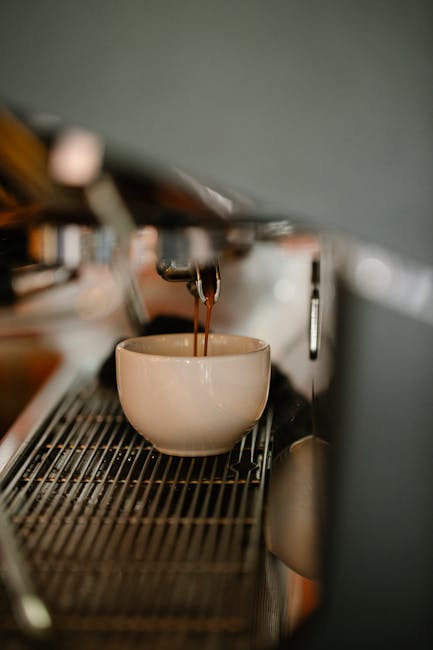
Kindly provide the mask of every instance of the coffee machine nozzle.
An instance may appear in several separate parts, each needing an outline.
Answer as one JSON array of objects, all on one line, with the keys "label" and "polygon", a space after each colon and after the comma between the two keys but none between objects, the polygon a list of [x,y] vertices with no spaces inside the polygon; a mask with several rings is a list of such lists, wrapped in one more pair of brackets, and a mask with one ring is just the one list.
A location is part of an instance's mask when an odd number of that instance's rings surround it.
[{"label": "coffee machine nozzle", "polygon": [[192,295],[199,298],[203,304],[206,304],[206,294],[203,285],[203,276],[206,274],[211,280],[215,288],[213,299],[215,303],[219,299],[221,287],[221,279],[218,260],[204,266],[197,263],[185,262],[179,263],[175,260],[170,260],[162,259],[157,262],[156,269],[160,276],[167,281],[172,282],[184,282]]}]

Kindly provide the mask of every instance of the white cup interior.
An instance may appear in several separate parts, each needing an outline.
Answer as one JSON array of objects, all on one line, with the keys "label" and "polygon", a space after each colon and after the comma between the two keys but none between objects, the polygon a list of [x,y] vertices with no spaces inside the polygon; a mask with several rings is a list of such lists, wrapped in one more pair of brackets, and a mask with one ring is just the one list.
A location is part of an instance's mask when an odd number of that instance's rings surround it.
[{"label": "white cup interior", "polygon": [[[131,352],[142,354],[169,357],[194,357],[193,351],[194,339],[193,334],[168,334],[134,338],[123,341],[119,346]],[[264,349],[269,345],[262,340],[234,335],[218,334],[209,334],[208,357],[223,356],[236,356],[256,352]],[[198,357],[203,358],[204,334],[198,334]]]}]

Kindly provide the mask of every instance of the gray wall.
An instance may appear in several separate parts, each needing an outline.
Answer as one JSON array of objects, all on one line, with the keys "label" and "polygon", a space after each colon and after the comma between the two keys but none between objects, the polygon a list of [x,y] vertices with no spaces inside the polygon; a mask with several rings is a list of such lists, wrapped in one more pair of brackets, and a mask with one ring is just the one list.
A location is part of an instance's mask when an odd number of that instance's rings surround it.
[{"label": "gray wall", "polygon": [[5,0],[0,3],[0,93],[4,100],[33,109],[48,111],[99,130],[113,141],[247,191],[298,215],[304,215],[326,226],[337,227],[419,259],[432,261],[433,145],[431,122],[433,101],[432,3],[420,1],[283,0],[150,2],[143,0],[77,0],[73,2]]}]

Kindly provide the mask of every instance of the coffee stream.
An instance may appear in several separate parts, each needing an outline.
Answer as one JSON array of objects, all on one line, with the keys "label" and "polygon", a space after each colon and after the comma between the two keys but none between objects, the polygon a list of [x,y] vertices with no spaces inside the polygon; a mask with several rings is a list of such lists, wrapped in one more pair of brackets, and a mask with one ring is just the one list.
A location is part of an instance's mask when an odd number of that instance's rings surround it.
[{"label": "coffee stream", "polygon": [[199,306],[199,297],[197,294],[194,298],[194,313],[193,317],[194,325],[194,356],[197,356],[197,348],[198,328]]},{"label": "coffee stream", "polygon": [[[207,356],[208,348],[208,343],[210,324],[213,307],[215,303],[215,296],[217,288],[216,283],[215,268],[201,269],[202,288],[206,301],[206,315],[205,328],[204,351],[204,356]],[[194,356],[197,356],[198,321],[199,307],[199,297],[195,295],[194,302]]]}]

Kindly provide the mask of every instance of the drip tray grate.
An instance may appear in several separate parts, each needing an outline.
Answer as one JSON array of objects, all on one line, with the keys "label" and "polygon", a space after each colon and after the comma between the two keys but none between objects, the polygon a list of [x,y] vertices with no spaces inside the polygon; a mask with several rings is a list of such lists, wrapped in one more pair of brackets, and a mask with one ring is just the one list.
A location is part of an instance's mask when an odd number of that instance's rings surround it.
[{"label": "drip tray grate", "polygon": [[[211,647],[252,647],[257,634],[256,607],[263,556],[262,531],[263,504],[267,470],[269,464],[270,410],[230,453],[204,458],[181,458],[160,454],[129,425],[123,415],[116,394],[90,382],[79,383],[72,387],[52,414],[21,451],[1,481],[4,505],[32,571],[34,582],[50,608],[63,648]],[[0,625],[6,633],[12,619],[2,615]]]}]

